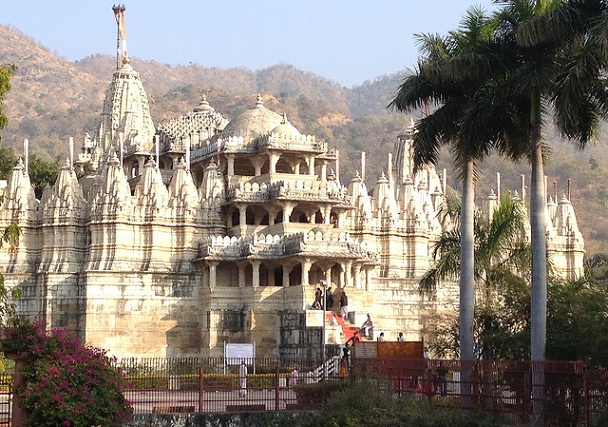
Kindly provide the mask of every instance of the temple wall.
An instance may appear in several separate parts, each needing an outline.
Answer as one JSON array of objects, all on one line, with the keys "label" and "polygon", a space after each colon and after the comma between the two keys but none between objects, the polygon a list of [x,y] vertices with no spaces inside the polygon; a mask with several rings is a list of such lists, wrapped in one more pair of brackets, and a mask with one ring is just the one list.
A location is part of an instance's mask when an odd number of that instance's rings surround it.
[{"label": "temple wall", "polygon": [[87,272],[84,276],[86,283],[86,297],[84,338],[87,343],[104,348],[112,349],[112,353],[124,357],[134,356],[145,357],[166,357],[201,356],[201,332],[205,313],[201,303],[201,287],[200,278],[193,274],[175,274],[143,272],[113,272]]}]

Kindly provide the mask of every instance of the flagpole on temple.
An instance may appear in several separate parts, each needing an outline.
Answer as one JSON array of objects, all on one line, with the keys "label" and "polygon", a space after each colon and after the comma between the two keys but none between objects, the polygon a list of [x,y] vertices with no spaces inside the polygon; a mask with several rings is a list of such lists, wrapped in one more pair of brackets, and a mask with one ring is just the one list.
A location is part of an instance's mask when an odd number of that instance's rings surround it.
[{"label": "flagpole on temple", "polygon": [[112,9],[114,13],[117,24],[117,69],[119,69],[121,65],[121,39],[123,42],[124,57],[128,56],[127,55],[126,50],[126,35],[124,17],[125,5],[113,5]]}]

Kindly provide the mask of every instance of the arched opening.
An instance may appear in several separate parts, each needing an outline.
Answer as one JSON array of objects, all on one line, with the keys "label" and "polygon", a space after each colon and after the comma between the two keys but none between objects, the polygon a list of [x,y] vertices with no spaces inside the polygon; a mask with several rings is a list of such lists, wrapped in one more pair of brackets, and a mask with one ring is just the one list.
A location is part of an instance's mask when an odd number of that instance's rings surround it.
[{"label": "arched opening", "polygon": [[260,222],[260,225],[268,225],[269,223],[269,215],[267,212],[262,218]]},{"label": "arched opening", "polygon": [[336,213],[332,211],[330,215],[330,221],[332,225],[336,228],[338,227],[338,217]]},{"label": "arched opening", "polygon": [[298,161],[298,174],[302,175],[306,175],[308,170],[308,163],[303,159]]},{"label": "arched opening", "polygon": [[283,269],[281,268],[276,268],[274,271],[274,285],[277,286],[282,286],[283,284]]},{"label": "arched opening", "polygon": [[315,213],[314,219],[314,223],[318,224],[322,224],[323,222],[323,217],[320,210]]},{"label": "arched opening", "polygon": [[313,264],[313,265],[309,273],[309,280],[310,284],[315,286],[315,287],[319,286],[321,280],[325,280],[325,273],[317,264]]},{"label": "arched opening", "polygon": [[300,264],[297,264],[297,265],[293,267],[289,275],[290,286],[298,286],[302,284],[301,281],[302,269]]},{"label": "arched opening", "polygon": [[255,215],[252,208],[250,207],[249,206],[246,210],[246,223],[247,225],[251,225],[255,224]]},{"label": "arched opening", "polygon": [[[234,268],[234,263],[222,262],[217,266],[216,273],[216,286],[221,287],[238,287],[238,269]],[[235,270],[237,274],[235,276]]]},{"label": "arched opening", "polygon": [[276,165],[276,172],[279,173],[287,173],[292,174],[293,170],[290,164],[282,157],[280,157]]},{"label": "arched opening", "polygon": [[302,210],[298,209],[294,209],[289,219],[291,223],[307,223],[309,222],[307,216]]},{"label": "arched opening", "polygon": [[259,269],[260,279],[259,277],[259,282],[260,286],[267,286],[270,284],[269,281],[269,271],[266,265],[262,264],[261,264]]},{"label": "arched opening", "polygon": [[237,157],[234,161],[234,171],[235,175],[246,176],[255,176],[255,169],[250,159],[246,158]]}]

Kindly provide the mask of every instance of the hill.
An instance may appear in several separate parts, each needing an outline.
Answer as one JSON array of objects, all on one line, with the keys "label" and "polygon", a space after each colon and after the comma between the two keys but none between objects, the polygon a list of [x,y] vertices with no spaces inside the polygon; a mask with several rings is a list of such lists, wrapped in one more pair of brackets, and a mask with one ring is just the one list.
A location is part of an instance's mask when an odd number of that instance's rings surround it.
[{"label": "hill", "polygon": [[[304,72],[284,63],[253,72],[245,68],[220,69],[204,67],[200,65],[174,66],[153,61],[142,61],[133,56],[132,65],[139,73],[150,99],[151,112],[155,123],[186,113],[198,104],[205,93],[212,106],[229,119],[253,105],[257,93],[264,94],[266,107],[281,113],[285,112],[293,124],[303,132],[326,140],[341,153],[341,181],[346,185],[360,165],[360,150],[367,151],[368,183],[373,187],[373,178],[387,169],[387,153],[392,151],[397,134],[409,124],[409,117],[386,109],[405,74],[385,75],[351,88],[347,88],[309,72]],[[48,50],[30,37],[9,26],[0,26],[0,64],[13,63],[19,67],[12,81],[12,88],[5,100],[5,111],[9,119],[9,126],[1,132],[2,144],[20,147],[24,138],[29,138],[31,150],[45,156],[68,156],[67,138],[73,136],[78,144],[86,132],[95,133],[106,90],[116,66],[116,57],[96,54],[75,62],[69,62]],[[587,253],[608,252],[608,219],[603,215],[608,203],[605,178],[608,167],[606,143],[602,142],[581,153],[549,132],[547,138],[552,142],[553,152],[546,166],[550,194],[565,192],[571,178],[571,196],[586,243]],[[496,184],[495,171],[501,171],[502,190],[520,188],[520,174],[529,174],[529,165],[512,165],[492,156],[481,165],[481,178],[478,185],[478,196],[486,195]],[[448,153],[444,154],[438,168],[448,168],[449,184],[458,186]]]}]

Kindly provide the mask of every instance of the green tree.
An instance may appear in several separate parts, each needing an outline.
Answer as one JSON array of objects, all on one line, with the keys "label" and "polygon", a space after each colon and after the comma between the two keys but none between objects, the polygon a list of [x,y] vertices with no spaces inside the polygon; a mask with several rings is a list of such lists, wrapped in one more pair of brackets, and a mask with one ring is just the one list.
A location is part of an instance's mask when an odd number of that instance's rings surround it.
[{"label": "green tree", "polygon": [[[0,326],[16,324],[17,320],[14,300],[20,297],[20,289],[15,289],[9,290],[5,287],[4,280],[4,276],[0,273]],[[0,67],[0,130],[7,126],[8,119],[4,114],[2,110],[2,100],[11,87],[10,83],[10,79],[16,69],[15,65],[6,65]],[[0,249],[7,243],[9,252],[14,250],[17,245],[21,231],[16,223],[12,223],[0,233]],[[5,174],[9,175],[16,163],[16,156],[12,148],[0,147],[0,173],[4,178]]]},{"label": "green tree", "polygon": [[608,293],[605,285],[599,284],[588,274],[581,279],[566,281],[550,281],[548,288],[547,339],[547,358],[553,360],[583,360],[591,367],[596,368],[608,368],[608,362],[608,319],[605,315],[608,311]]},{"label": "green tree", "polygon": [[[577,142],[582,148],[592,139],[598,128],[600,118],[606,111],[607,92],[603,72],[606,65],[606,56],[601,49],[596,49],[595,39],[590,37],[594,16],[601,8],[598,2],[566,2],[558,0],[512,0],[499,2],[505,6],[495,15],[498,21],[499,55],[506,66],[504,72],[495,76],[488,85],[489,95],[480,101],[490,108],[494,104],[513,105],[517,108],[527,105],[530,113],[522,125],[530,128],[530,134],[527,140],[532,171],[531,176],[530,212],[532,252],[531,341],[531,357],[533,361],[545,361],[547,317],[547,260],[545,227],[546,203],[544,183],[542,126],[551,111],[558,130],[566,137]],[[543,420],[539,396],[543,393],[542,372],[533,374],[533,391],[536,403],[533,410],[539,423]],[[496,122],[504,119],[500,115],[495,115],[489,118]],[[595,8],[588,9],[589,3],[595,3]],[[565,23],[556,18],[564,18]]]},{"label": "green tree", "polygon": [[16,66],[12,65],[5,65],[0,67],[0,129],[4,128],[8,123],[8,119],[3,112],[3,99],[5,95],[9,92],[11,87],[10,83],[10,79],[16,70]]},{"label": "green tree", "polygon": [[[532,274],[532,323],[531,352],[532,360],[541,361],[545,359],[547,278],[546,261],[545,211],[546,207],[544,184],[542,129],[544,120],[549,111],[553,112],[557,129],[565,136],[577,142],[580,147],[584,147],[596,133],[601,115],[605,110],[605,101],[608,97],[602,73],[606,61],[593,46],[593,42],[588,37],[591,25],[590,14],[584,10],[584,2],[579,2],[578,17],[574,19],[572,4],[556,0],[513,0],[500,2],[506,6],[498,12],[499,36],[502,41],[501,55],[507,66],[505,73],[496,76],[493,82],[493,95],[486,101],[520,105],[527,102],[530,113],[525,125],[530,127],[529,147],[532,173],[530,211],[531,237],[533,251]],[[555,21],[549,17],[571,16],[566,26],[560,22],[550,26]],[[548,26],[553,27],[547,33],[538,29]],[[495,120],[503,119],[499,115]]]},{"label": "green tree", "polygon": [[0,179],[7,180],[10,176],[14,167],[19,159],[13,147],[0,146]]},{"label": "green tree", "polygon": [[45,187],[53,185],[58,177],[61,159],[58,155],[54,160],[48,161],[44,160],[38,154],[32,154],[29,158],[28,171],[37,199],[41,198]]},{"label": "green tree", "polygon": [[[512,301],[521,295],[521,290],[527,287],[530,269],[530,247],[526,240],[526,215],[521,201],[504,197],[487,218],[477,210],[474,223],[474,278],[478,294],[474,318],[474,327],[475,357],[484,359],[501,358],[511,354],[519,358],[527,355],[510,351],[507,336],[514,336],[508,333],[505,339],[498,338],[503,327],[510,331],[521,330],[520,322],[523,317],[509,310],[513,309]],[[420,288],[424,293],[433,292],[441,281],[456,277],[461,269],[460,248],[459,210],[457,203],[450,203],[451,209],[447,214],[456,226],[442,233],[433,251],[437,262],[420,280]],[[456,335],[451,324],[442,326],[444,336],[435,348],[441,355],[455,351],[450,344]]]},{"label": "green tree", "polygon": [[[405,78],[390,106],[407,112],[433,104],[437,109],[419,121],[414,136],[414,162],[417,169],[426,163],[436,164],[440,147],[445,144],[450,145],[463,187],[460,221],[460,307],[460,356],[463,361],[472,361],[474,357],[474,340],[473,336],[475,281],[474,252],[474,190],[475,164],[495,148],[514,159],[523,156],[520,146],[509,143],[520,139],[525,128],[514,125],[507,114],[499,131],[478,120],[477,98],[484,95],[482,91],[489,78],[503,70],[503,65],[494,59],[497,48],[495,21],[489,19],[481,9],[472,8],[467,13],[458,30],[450,32],[446,37],[431,35],[418,35],[418,42],[423,55],[419,62],[417,72]],[[464,390],[462,406],[468,406],[467,396],[471,393]],[[469,374],[465,368],[462,373],[466,385]],[[522,117],[515,117],[515,121],[520,121]]]}]

